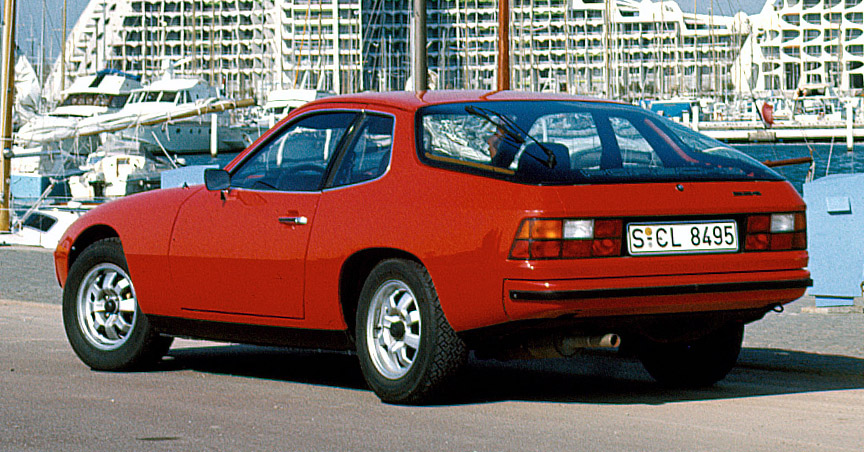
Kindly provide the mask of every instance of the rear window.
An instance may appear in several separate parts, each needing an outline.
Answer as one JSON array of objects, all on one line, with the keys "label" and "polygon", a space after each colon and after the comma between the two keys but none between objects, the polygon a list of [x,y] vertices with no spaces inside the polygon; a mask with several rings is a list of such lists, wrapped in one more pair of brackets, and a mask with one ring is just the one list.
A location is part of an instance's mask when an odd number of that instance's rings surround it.
[{"label": "rear window", "polygon": [[418,112],[418,148],[421,159],[429,165],[532,184],[569,184],[647,182],[701,180],[783,180],[780,175],[753,159],[721,143],[638,107],[616,104],[573,101],[522,101],[449,104],[425,107]]}]

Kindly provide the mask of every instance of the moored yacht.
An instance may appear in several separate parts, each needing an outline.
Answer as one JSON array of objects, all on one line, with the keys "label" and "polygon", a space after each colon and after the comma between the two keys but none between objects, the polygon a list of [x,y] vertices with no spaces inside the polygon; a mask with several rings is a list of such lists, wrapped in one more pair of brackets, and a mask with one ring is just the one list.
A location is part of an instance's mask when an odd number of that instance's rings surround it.
[{"label": "moored yacht", "polygon": [[129,74],[114,70],[102,70],[93,75],[79,77],[64,93],[63,99],[59,105],[45,115],[37,117],[26,124],[16,133],[16,144],[23,148],[28,148],[54,142],[67,138],[68,130],[74,130],[80,120],[119,111],[123,107],[132,91],[141,87],[140,78]]},{"label": "moored yacht", "polygon": [[[173,77],[169,71],[163,78],[133,92],[126,104],[118,113],[101,118],[103,124],[109,125],[113,122],[119,123],[128,123],[132,126],[115,132],[120,139],[138,142],[142,149],[158,153],[165,151],[171,153],[198,153],[209,152],[211,148],[211,138],[212,118],[208,115],[203,117],[199,115],[177,119],[170,118],[184,116],[221,101],[216,88],[199,79],[179,78]],[[242,149],[246,144],[241,134],[230,127],[230,115],[224,113],[216,113],[218,130],[218,151],[236,151]]]}]

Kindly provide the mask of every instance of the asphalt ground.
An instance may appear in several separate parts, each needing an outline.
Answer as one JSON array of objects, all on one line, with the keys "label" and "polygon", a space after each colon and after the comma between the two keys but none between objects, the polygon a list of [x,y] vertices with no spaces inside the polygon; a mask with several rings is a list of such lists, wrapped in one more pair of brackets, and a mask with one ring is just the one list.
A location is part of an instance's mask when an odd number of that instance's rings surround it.
[{"label": "asphalt ground", "polygon": [[737,368],[714,387],[696,390],[665,389],[655,384],[637,361],[605,353],[585,354],[573,359],[503,362],[471,360],[452,397],[434,406],[402,407],[383,404],[366,388],[354,355],[178,340],[161,364],[145,372],[117,373],[91,371],[77,359],[65,339],[59,311],[61,293],[54,278],[49,250],[0,247],[0,451],[89,450],[99,449],[152,450],[309,450],[550,451],[855,451],[864,449],[864,314],[812,312],[813,299],[803,298],[749,326]]}]

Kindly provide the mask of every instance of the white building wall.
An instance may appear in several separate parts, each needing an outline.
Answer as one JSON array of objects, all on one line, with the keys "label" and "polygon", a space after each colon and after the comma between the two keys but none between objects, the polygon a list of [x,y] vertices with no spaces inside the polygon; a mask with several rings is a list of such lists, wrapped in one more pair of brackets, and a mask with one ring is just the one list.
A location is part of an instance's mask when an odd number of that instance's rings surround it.
[{"label": "white building wall", "polygon": [[[227,96],[264,98],[271,89],[306,88],[343,92],[404,89],[410,75],[410,31],[411,0],[91,0],[67,41],[67,76],[71,78],[109,67],[152,78],[161,72],[165,60],[174,62],[178,75],[199,76],[223,88]],[[675,1],[620,0],[608,6],[600,0],[513,0],[511,31],[512,88],[521,90],[556,91],[630,99],[689,94],[721,94],[738,85],[731,69],[744,40],[746,16],[734,18],[683,13]],[[436,88],[495,89],[498,26],[497,0],[428,0],[428,65]]]},{"label": "white building wall", "polygon": [[752,65],[755,78],[755,92],[777,91],[790,92],[810,86],[831,86],[839,91],[851,94],[864,88],[864,0],[781,0],[776,3],[769,1],[758,15],[751,17],[754,29],[751,62],[742,62],[741,66]]}]

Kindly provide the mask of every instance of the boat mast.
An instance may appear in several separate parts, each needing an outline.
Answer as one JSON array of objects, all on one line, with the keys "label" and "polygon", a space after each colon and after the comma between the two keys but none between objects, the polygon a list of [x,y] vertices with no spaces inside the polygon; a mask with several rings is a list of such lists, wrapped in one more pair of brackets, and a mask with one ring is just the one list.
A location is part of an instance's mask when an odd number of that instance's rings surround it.
[{"label": "boat mast", "polygon": [[[44,68],[46,59],[45,48],[45,39],[46,17],[46,0],[42,0],[42,5],[41,29],[40,38],[40,52],[39,71],[38,75],[39,79],[39,86],[41,87],[44,82]],[[41,95],[40,97],[40,105],[41,103]]]},{"label": "boat mast", "polygon": [[613,66],[612,57],[612,52],[613,48],[611,27],[612,27],[612,0],[606,0],[605,4],[604,19],[604,52],[605,92],[605,97],[610,98],[614,97],[613,90],[613,81],[612,70]]},{"label": "boat mast", "polygon": [[571,40],[570,33],[570,26],[568,21],[570,13],[570,3],[566,0],[564,3],[564,28],[565,50],[565,62],[566,84],[566,92],[570,94],[574,93],[572,86],[571,57],[570,40]]},{"label": "boat mast", "polygon": [[464,0],[464,9],[463,22],[464,26],[463,31],[463,56],[462,60],[463,64],[463,89],[469,90],[471,81],[469,51],[469,29],[468,25],[469,9],[469,0]]},{"label": "boat mast", "polygon": [[693,89],[694,96],[698,97],[700,95],[701,87],[701,70],[699,64],[700,60],[698,50],[698,40],[699,42],[698,29],[697,0],[694,0],[693,25],[693,82],[694,80]]},{"label": "boat mast", "polygon": [[413,53],[412,71],[415,92],[425,91],[428,89],[427,70],[427,61],[426,42],[427,38],[426,29],[427,22],[426,17],[426,0],[414,0],[413,7]]},{"label": "boat mast", "polygon": [[720,84],[718,67],[719,63],[717,59],[715,44],[714,25],[714,0],[710,0],[709,7],[709,38],[711,66],[711,86],[713,93],[714,99],[717,99],[720,95],[721,88]]},{"label": "boat mast", "polygon": [[67,0],[64,0],[62,10],[62,21],[61,54],[60,86],[60,92],[65,91],[66,63],[66,57],[65,59],[66,52],[67,14]]},{"label": "boat mast", "polygon": [[[838,49],[837,56],[838,69],[840,76],[838,82],[838,90],[842,88],[843,84],[845,70],[843,66],[843,45],[842,22],[843,24],[842,12],[840,19],[838,22],[837,49]],[[851,95],[851,82],[849,87],[849,91]]]},{"label": "boat mast", "polygon": [[[333,0],[332,4],[333,16],[332,38],[333,64],[332,72],[333,76],[332,91],[338,94],[342,93],[340,52],[341,54],[340,43],[341,39],[340,32],[340,8],[338,0]],[[295,61],[295,65],[300,66],[302,59],[302,45],[301,48],[300,57]],[[295,87],[297,82],[295,74]]]},{"label": "boat mast", "polygon": [[506,90],[510,89],[510,50],[509,46],[510,0],[499,0],[499,11],[498,56],[497,90]]},{"label": "boat mast", "polygon": [[10,179],[11,175],[11,160],[7,157],[7,153],[11,153],[12,143],[12,117],[14,98],[14,49],[16,0],[5,0],[4,11],[2,50],[2,95],[0,99],[2,106],[0,113],[0,137],[2,141],[0,145],[0,231],[10,231],[11,207]]}]

